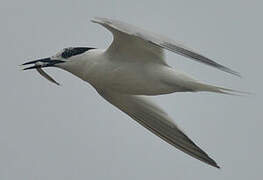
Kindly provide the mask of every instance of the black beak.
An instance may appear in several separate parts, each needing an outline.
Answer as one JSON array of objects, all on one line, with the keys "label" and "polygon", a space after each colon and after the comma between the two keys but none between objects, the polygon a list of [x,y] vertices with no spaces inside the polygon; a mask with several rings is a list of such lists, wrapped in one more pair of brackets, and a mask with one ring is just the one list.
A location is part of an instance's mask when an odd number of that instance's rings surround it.
[{"label": "black beak", "polygon": [[50,67],[54,66],[56,64],[62,63],[66,61],[58,60],[53,60],[50,58],[45,58],[43,59],[36,60],[28,62],[27,62],[21,65],[25,65],[34,64],[36,65],[26,68],[22,69],[24,70],[35,69],[37,68]]}]

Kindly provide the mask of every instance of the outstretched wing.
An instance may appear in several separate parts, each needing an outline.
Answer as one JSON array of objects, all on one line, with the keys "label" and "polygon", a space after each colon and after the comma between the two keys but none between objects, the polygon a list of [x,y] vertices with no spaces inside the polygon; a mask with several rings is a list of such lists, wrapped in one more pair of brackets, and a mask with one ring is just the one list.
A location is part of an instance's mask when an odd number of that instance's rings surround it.
[{"label": "outstretched wing", "polygon": [[143,126],[164,140],[168,143],[186,153],[193,157],[202,161],[212,166],[219,168],[215,161],[212,159],[201,149],[190,139],[184,134],[165,112],[152,102],[148,98],[150,97],[142,96],[128,95],[120,94],[112,92],[104,91],[98,91],[106,100],[115,106],[135,120]]},{"label": "outstretched wing", "polygon": [[152,55],[157,57],[165,63],[162,57],[163,55],[163,48],[192,59],[219,69],[226,72],[239,76],[239,73],[212,60],[178,43],[173,40],[163,36],[150,32],[146,31],[142,29],[124,22],[107,18],[96,17],[91,21],[100,24],[112,32],[114,36],[114,40],[108,50],[109,53],[115,54],[116,50],[120,54],[122,53],[127,55],[134,54],[138,56],[147,54],[148,56]]}]

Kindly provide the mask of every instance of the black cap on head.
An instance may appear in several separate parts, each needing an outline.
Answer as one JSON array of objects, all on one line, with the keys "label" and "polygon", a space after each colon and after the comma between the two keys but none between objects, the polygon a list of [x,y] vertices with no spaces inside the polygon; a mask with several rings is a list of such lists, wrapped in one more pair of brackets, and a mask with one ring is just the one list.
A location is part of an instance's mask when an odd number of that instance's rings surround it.
[{"label": "black cap on head", "polygon": [[81,54],[89,50],[94,49],[96,48],[84,47],[75,47],[73,48],[68,48],[64,49],[64,50],[61,55],[61,57],[65,58],[66,59],[73,56]]}]

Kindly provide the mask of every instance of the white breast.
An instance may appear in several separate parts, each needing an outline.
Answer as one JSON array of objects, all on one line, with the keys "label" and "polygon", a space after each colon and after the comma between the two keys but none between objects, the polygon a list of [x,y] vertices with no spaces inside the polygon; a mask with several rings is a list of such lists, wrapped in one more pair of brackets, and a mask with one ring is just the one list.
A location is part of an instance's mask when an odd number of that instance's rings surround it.
[{"label": "white breast", "polygon": [[123,59],[115,60],[117,59],[112,60],[109,56],[105,55],[103,51],[97,50],[94,54],[90,54],[93,60],[87,59],[85,63],[83,72],[85,72],[80,78],[88,82],[98,89],[110,89],[118,92],[130,94],[147,94],[151,95],[169,93],[174,92],[174,87],[171,88],[168,84],[161,82],[164,77],[167,66],[154,63],[154,62],[145,63],[145,61],[133,60],[134,61],[121,60]]},{"label": "white breast", "polygon": [[[96,49],[91,51],[75,60],[67,63],[62,68],[68,71],[89,83],[97,89],[102,89],[111,90],[120,93],[142,95],[140,94],[149,95],[155,95],[171,93],[177,91],[181,91],[181,87],[179,83],[177,85],[176,81],[182,83],[180,77],[183,77],[174,70],[168,66],[163,64],[159,64],[154,61],[140,61],[140,59],[129,60],[117,59],[111,59],[111,57],[106,54],[104,50],[100,50]],[[184,76],[183,80],[188,80]]]}]

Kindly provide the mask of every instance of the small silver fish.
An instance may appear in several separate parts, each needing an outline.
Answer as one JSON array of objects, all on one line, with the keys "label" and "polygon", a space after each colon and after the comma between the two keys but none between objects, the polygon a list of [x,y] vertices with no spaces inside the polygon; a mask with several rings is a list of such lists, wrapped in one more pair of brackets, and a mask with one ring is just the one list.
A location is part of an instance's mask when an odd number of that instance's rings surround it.
[{"label": "small silver fish", "polygon": [[36,68],[36,69],[38,73],[49,81],[56,84],[57,85],[61,85],[49,75],[41,68]]}]

